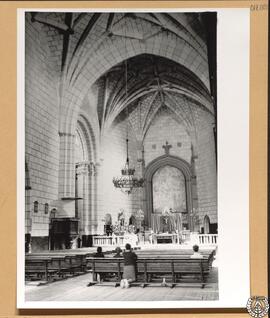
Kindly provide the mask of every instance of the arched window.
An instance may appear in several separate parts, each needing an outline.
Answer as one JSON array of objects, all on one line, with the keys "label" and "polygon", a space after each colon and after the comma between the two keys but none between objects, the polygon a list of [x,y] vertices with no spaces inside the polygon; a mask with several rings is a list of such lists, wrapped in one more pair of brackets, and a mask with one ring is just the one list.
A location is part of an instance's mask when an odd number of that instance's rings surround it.
[{"label": "arched window", "polygon": [[208,215],[205,215],[204,220],[204,234],[209,234],[210,232],[210,220]]},{"label": "arched window", "polygon": [[57,209],[55,208],[53,208],[50,213],[50,218],[52,219],[56,217]]},{"label": "arched window", "polygon": [[44,209],[45,214],[48,214],[49,210],[49,205],[50,204],[46,203],[45,202]]},{"label": "arched window", "polygon": [[38,208],[39,204],[38,201],[34,201],[34,212],[37,213],[38,212]]}]

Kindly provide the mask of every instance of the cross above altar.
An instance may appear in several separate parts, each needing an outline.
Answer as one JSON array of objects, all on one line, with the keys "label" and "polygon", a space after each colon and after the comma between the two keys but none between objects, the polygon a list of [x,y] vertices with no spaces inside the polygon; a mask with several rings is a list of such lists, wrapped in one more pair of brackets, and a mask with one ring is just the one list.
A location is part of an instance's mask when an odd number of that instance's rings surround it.
[{"label": "cross above altar", "polygon": [[169,144],[167,140],[165,144],[165,145],[162,146],[162,148],[164,148],[166,156],[167,155],[171,154],[169,152],[171,147],[172,149],[172,145]]}]

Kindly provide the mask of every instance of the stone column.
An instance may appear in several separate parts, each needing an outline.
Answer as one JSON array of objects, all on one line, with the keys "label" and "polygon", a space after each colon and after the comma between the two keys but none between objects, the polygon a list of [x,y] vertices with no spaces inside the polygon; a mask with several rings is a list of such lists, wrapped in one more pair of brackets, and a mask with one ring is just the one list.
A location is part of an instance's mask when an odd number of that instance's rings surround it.
[{"label": "stone column", "polygon": [[85,229],[88,227],[90,210],[89,209],[89,163],[87,162],[83,162],[76,165],[76,196],[79,198],[83,198],[76,201],[76,215],[79,219],[79,234],[81,235],[85,235]]},{"label": "stone column", "polygon": [[95,164],[94,175],[94,179],[96,183],[95,192],[96,200],[97,198],[96,205],[96,210],[94,214],[93,215],[93,230],[95,230],[95,234],[103,234],[104,232],[104,223],[102,222],[102,218],[104,214],[104,207],[103,203],[106,198],[105,196],[104,198],[103,183],[103,175],[104,173],[102,165],[103,160],[101,160],[101,161]]},{"label": "stone column", "polygon": [[196,154],[198,158],[195,160],[194,165],[196,169],[196,174],[197,178],[196,182],[198,198],[197,210],[197,214],[200,219],[200,227],[204,226],[203,225],[203,220],[206,214],[208,215],[211,223],[217,223],[217,178],[216,167],[215,144],[212,126],[213,118],[211,115],[207,115],[206,113],[202,113],[200,117],[197,120],[197,139]]},{"label": "stone column", "polygon": [[[68,133],[63,132],[59,132],[60,140],[60,149],[59,172],[59,199],[74,198],[75,196],[75,170],[74,153],[74,149],[75,135]],[[74,208],[75,210],[75,205]]]},{"label": "stone column", "polygon": [[198,158],[196,151],[192,144],[191,149],[191,154],[192,152],[191,161],[191,182],[192,202],[192,226],[191,230],[196,232],[200,230],[200,227],[198,223],[199,222],[198,215],[198,202],[197,183],[196,167],[197,163],[196,162]]},{"label": "stone column", "polygon": [[88,233],[93,235],[97,234],[98,226],[98,219],[97,212],[98,214],[97,197],[97,181],[98,175],[99,165],[95,164],[91,161],[89,168],[90,191],[90,208],[91,212],[90,217],[88,231]]},{"label": "stone column", "polygon": [[186,178],[186,184],[187,202],[188,220],[188,227],[190,231],[193,231],[193,208],[192,191],[192,182],[191,178]]}]

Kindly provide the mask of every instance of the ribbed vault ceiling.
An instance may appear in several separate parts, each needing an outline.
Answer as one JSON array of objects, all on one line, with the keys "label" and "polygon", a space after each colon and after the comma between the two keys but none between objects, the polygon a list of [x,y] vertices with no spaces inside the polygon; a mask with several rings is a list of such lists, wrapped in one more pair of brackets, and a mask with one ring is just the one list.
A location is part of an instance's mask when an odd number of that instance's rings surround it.
[{"label": "ribbed vault ceiling", "polygon": [[[195,105],[205,112],[215,116],[215,111],[213,105],[213,98],[210,93],[208,62],[207,31],[203,22],[203,13],[137,12],[133,13],[113,12],[109,13],[95,12],[32,12],[32,22],[42,24],[43,28],[56,31],[53,39],[58,41],[57,36],[61,36],[62,46],[52,44],[50,48],[53,55],[57,58],[61,57],[60,73],[68,93],[74,88],[74,92],[83,90],[96,91],[92,96],[92,104],[96,109],[99,125],[101,129],[125,118],[127,114],[131,116],[135,109],[140,109],[140,125],[139,134],[143,137],[152,121],[160,109],[166,109],[188,128],[194,126],[194,112],[191,106]],[[165,37],[169,47],[159,47],[161,40]],[[135,52],[139,51],[141,46],[147,53],[136,55]],[[91,82],[91,77],[97,73],[101,74]],[[155,51],[155,55],[148,53],[149,48]],[[111,57],[106,56],[106,51],[112,51]],[[104,56],[104,60],[99,61],[98,56]],[[110,60],[102,66],[106,58]],[[109,69],[104,65],[114,65]],[[91,84],[86,88],[87,80]],[[180,64],[174,61],[179,58]],[[133,117],[133,126],[136,121]],[[134,56],[127,59],[127,56]]]},{"label": "ribbed vault ceiling", "polygon": [[212,99],[207,88],[193,73],[184,67],[170,60],[156,56],[144,54],[139,56],[134,57],[117,65],[104,74],[95,84],[99,89],[103,88],[103,96],[99,98],[97,109],[99,119],[100,127],[109,126],[115,121],[119,122],[129,116],[138,135],[143,138],[147,131],[152,121],[160,110],[166,107],[174,117],[188,128],[192,127],[194,123],[191,105],[201,108],[204,111],[214,116]]}]

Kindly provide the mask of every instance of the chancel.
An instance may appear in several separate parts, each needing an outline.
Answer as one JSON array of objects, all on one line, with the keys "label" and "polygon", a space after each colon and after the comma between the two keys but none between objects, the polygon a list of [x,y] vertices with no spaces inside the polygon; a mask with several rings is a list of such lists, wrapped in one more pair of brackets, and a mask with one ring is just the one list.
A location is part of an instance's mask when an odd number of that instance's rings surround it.
[{"label": "chancel", "polygon": [[[29,281],[47,282],[47,296],[39,296],[38,287],[26,293],[28,300],[47,300],[52,293],[59,300],[83,300],[90,295],[96,300],[102,300],[102,291],[99,295],[92,291],[97,284],[134,287],[158,284],[162,286],[180,286],[184,282],[188,288],[176,292],[174,299],[218,299],[217,267],[216,250],[218,241],[216,129],[217,106],[216,93],[216,13],[138,12],[25,12],[25,222],[26,286]],[[67,286],[76,286],[72,297],[66,293],[61,294],[62,288],[52,282],[67,278]],[[126,300],[141,299],[155,300],[158,295],[141,296],[139,288],[136,297],[126,295]],[[190,258],[194,245],[198,246],[203,258]],[[137,270],[136,279],[127,279],[134,265]],[[116,300],[108,287],[106,300]],[[170,300],[169,292],[160,293],[162,300]],[[81,291],[77,287],[92,286]],[[210,289],[200,289],[207,284]],[[116,248],[118,257],[113,258]],[[192,291],[194,283],[197,287]]]}]

